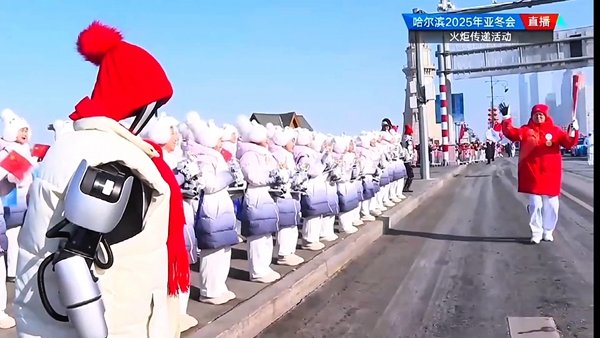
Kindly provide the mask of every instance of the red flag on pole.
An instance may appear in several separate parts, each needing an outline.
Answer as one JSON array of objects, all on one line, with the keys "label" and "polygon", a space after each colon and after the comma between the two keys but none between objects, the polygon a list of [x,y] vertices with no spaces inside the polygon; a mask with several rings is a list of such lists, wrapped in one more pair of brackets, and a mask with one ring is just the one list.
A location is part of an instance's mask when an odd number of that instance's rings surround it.
[{"label": "red flag on pole", "polygon": [[459,141],[462,140],[466,131],[465,124],[463,124],[465,123],[461,124],[459,135]]},{"label": "red flag on pole", "polygon": [[33,167],[29,160],[13,150],[0,162],[0,167],[1,167],[13,175],[19,180],[23,180],[28,171]]}]

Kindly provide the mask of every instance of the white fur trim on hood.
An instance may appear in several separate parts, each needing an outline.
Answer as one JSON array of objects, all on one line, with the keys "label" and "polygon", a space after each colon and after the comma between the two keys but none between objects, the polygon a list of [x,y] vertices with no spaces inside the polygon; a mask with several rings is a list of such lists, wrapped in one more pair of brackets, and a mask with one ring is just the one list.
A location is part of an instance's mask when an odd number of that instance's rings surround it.
[{"label": "white fur trim on hood", "polygon": [[[26,120],[19,116],[10,109],[4,109],[0,114],[2,118],[4,127],[2,137],[5,141],[12,142],[16,141],[17,135],[20,129],[25,128],[31,129],[28,123]],[[31,130],[30,131],[31,136]]]}]

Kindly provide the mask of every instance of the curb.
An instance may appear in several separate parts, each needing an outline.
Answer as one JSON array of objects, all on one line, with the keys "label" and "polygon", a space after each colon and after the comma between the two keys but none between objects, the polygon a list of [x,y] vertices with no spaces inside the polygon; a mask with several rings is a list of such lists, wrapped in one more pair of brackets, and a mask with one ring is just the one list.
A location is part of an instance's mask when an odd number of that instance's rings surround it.
[{"label": "curb", "polygon": [[423,200],[429,198],[439,191],[447,181],[465,169],[467,166],[459,166],[437,179],[425,183],[429,185],[423,193],[415,197],[410,197],[404,202],[385,213],[375,221],[366,224],[360,227],[360,231],[347,237],[338,243],[326,249],[312,259],[286,275],[277,282],[266,287],[249,299],[243,302],[218,318],[195,331],[185,334],[186,338],[254,337],[293,308],[308,295],[331,278],[350,261],[365,251],[373,242],[384,234],[387,230],[396,226],[402,218],[417,208]]}]

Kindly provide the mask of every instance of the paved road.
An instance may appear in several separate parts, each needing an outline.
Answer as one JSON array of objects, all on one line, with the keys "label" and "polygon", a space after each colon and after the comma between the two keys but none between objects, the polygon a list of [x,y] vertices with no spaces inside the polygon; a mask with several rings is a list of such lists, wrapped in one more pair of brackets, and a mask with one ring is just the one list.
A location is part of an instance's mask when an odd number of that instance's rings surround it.
[{"label": "paved road", "polygon": [[525,197],[516,192],[516,159],[499,159],[491,165],[470,165],[451,186],[405,218],[400,230],[394,231],[375,242],[364,255],[353,262],[337,276],[307,298],[289,313],[264,331],[259,337],[405,337],[492,338],[509,336],[507,317],[553,317],[563,337],[593,337],[593,172],[586,162],[565,160],[564,185],[565,194],[561,198],[559,225],[554,243],[528,244],[530,235],[525,208]]}]

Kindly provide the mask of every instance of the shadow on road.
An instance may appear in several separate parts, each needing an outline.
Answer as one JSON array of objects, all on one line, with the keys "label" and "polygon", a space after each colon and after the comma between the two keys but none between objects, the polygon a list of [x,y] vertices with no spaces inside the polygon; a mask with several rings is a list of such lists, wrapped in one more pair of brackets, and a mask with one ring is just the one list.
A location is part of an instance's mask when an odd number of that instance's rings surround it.
[{"label": "shadow on road", "polygon": [[472,236],[467,236],[447,234],[430,233],[424,232],[389,229],[386,233],[387,235],[400,236],[407,236],[427,238],[431,239],[440,240],[456,241],[469,242],[495,242],[518,243],[530,245],[531,243],[529,237],[494,237]]}]

